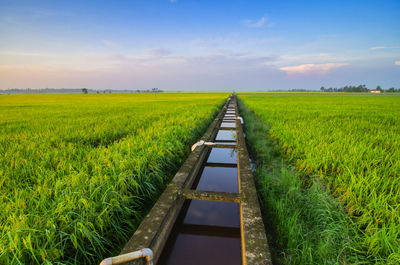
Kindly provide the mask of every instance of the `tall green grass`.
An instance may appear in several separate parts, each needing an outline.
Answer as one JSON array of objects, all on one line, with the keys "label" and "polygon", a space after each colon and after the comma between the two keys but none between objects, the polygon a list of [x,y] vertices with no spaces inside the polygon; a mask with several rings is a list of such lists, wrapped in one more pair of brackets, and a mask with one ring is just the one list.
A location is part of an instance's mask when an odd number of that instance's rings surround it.
[{"label": "tall green grass", "polygon": [[201,136],[227,95],[221,94],[153,94],[149,95],[48,95],[0,96],[0,264],[95,264],[105,257],[117,253],[134,231],[146,212],[161,193],[189,152],[189,145]]},{"label": "tall green grass", "polygon": [[273,145],[269,136],[269,127],[264,123],[239,100],[239,107],[245,121],[245,128],[247,140],[256,165],[255,177],[259,199],[262,207],[265,225],[267,229],[271,252],[275,264],[351,264],[359,262],[359,255],[352,253],[355,245],[352,239],[354,232],[351,227],[351,221],[346,215],[340,204],[336,202],[325,188],[319,182],[315,181],[310,185],[304,186],[296,172],[286,164],[277,147]]},{"label": "tall green grass", "polygon": [[[304,201],[311,205],[325,201],[337,205],[332,199],[325,199],[313,194],[325,194],[335,197],[345,209],[351,220],[350,236],[356,230],[349,243],[351,254],[346,254],[350,259],[347,263],[365,262],[369,263],[398,264],[400,260],[400,182],[398,178],[400,170],[400,110],[400,97],[393,95],[388,96],[382,95],[339,94],[331,95],[295,93],[275,93],[257,94],[240,94],[244,104],[261,119],[257,122],[269,127],[263,136],[275,147],[278,154],[282,154],[285,160],[295,170],[297,177],[293,179],[287,171],[271,173],[263,185],[266,190],[288,189],[284,193],[287,199],[285,204],[281,195],[272,197],[275,191],[265,195],[271,203],[270,207],[278,207],[276,216],[283,216],[290,213],[280,212],[279,208],[288,209],[302,208]],[[288,249],[292,259],[294,250],[300,251],[299,256],[317,255],[324,252],[315,247],[303,248],[303,240],[298,240],[298,245],[292,245],[288,242],[279,244]],[[291,217],[286,220],[277,218],[276,230],[280,230],[280,237],[291,236]],[[319,220],[311,214],[297,216],[305,227],[313,224],[312,220]],[[324,229],[314,231],[316,237],[323,235]],[[304,264],[305,260],[297,259],[293,264]],[[305,196],[305,200],[298,198],[296,194]],[[326,213],[335,212],[328,207]],[[280,177],[275,181],[274,173]],[[332,224],[336,224],[335,218],[332,218]],[[306,249],[310,249],[310,254],[306,254]],[[310,203],[311,198],[318,198]],[[255,154],[262,153],[258,149]],[[353,254],[358,256],[353,260]],[[329,218],[325,224],[329,225]]]}]

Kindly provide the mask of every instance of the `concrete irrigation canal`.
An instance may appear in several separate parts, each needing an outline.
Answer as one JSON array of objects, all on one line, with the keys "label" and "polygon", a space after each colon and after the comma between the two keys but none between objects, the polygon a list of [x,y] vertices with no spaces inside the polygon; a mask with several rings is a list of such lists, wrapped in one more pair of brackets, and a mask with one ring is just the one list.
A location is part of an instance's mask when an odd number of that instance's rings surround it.
[{"label": "concrete irrigation canal", "polygon": [[102,264],[146,264],[169,265],[205,265],[224,264],[235,265],[272,264],[251,169],[242,126],[243,120],[239,115],[235,97],[231,96],[200,141],[192,147],[192,152],[124,248],[119,256],[103,260]]}]

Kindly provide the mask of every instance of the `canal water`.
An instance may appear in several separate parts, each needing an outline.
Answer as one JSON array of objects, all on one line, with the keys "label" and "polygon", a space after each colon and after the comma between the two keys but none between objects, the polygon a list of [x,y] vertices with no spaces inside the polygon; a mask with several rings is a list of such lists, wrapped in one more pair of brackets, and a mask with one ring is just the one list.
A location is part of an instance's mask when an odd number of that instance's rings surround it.
[{"label": "canal water", "polygon": [[[210,201],[202,200],[186,200],[166,244],[158,262],[159,265],[214,265],[221,264],[238,265],[242,264],[240,225],[240,208],[239,203]],[[228,108],[215,138],[213,142],[228,145],[232,145],[232,148],[210,148],[204,163],[195,180],[191,189],[205,191],[239,193],[239,187],[236,142],[236,122],[235,124],[236,113],[235,104],[229,103]]]}]

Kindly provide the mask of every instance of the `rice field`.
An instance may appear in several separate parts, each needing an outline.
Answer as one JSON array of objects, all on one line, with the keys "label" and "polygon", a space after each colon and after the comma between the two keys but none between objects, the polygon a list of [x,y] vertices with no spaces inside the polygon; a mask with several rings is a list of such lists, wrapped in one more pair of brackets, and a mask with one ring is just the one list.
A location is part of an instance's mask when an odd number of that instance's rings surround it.
[{"label": "rice field", "polygon": [[118,252],[133,232],[146,212],[172,177],[190,151],[189,146],[201,136],[228,95],[224,94],[107,94],[89,95],[0,95],[0,264],[95,264],[104,258]]},{"label": "rice field", "polygon": [[[338,93],[331,94],[311,93],[250,93],[238,95],[241,100],[268,128],[268,135],[264,135],[282,153],[289,164],[299,175],[303,191],[315,183],[321,183],[340,204],[351,219],[351,224],[356,232],[352,239],[356,244],[351,252],[363,255],[366,259],[360,263],[400,264],[400,95],[382,95]],[[277,187],[285,181],[275,179]],[[291,201],[300,205],[300,201]]]}]

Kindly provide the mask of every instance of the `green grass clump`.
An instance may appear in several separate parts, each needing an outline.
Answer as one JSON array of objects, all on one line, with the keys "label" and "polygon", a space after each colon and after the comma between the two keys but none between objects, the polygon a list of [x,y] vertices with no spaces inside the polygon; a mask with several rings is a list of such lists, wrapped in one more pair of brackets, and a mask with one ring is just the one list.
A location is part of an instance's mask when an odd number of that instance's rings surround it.
[{"label": "green grass clump", "polygon": [[[321,213],[327,216],[335,213],[331,223],[334,227],[344,219],[334,209],[340,209],[342,204],[351,220],[351,229],[347,230],[352,237],[346,244],[351,252],[346,251],[342,263],[369,263],[398,264],[400,259],[400,183],[399,179],[400,165],[400,103],[400,97],[396,95],[293,93],[256,93],[252,94],[241,94],[239,99],[261,119],[257,122],[269,127],[264,133],[264,137],[275,149],[274,154],[281,154],[298,176],[294,177],[291,171],[280,170],[261,172],[260,179],[266,179],[262,186],[266,191],[261,197],[267,201],[268,209],[273,209],[272,218],[278,234],[285,241],[285,237],[294,238],[298,245],[289,242],[277,242],[286,248],[284,254],[290,253],[289,261],[297,256],[302,257],[330,256],[318,247],[303,247],[309,240],[303,241],[292,234],[292,218],[283,219],[278,216],[291,215],[286,210],[298,207],[303,214],[299,214],[296,224],[302,223],[307,231],[313,231],[316,237],[324,235],[324,229],[309,230],[308,226],[313,227],[322,221],[314,222],[319,219],[302,206],[306,205],[318,209],[326,203],[337,206],[327,207]],[[292,264],[303,264],[308,262],[295,258]],[[273,159],[273,155],[265,155],[261,160]],[[329,196],[335,197],[340,204],[335,203]],[[322,223],[329,225],[329,218]]]},{"label": "green grass clump", "polygon": [[33,95],[1,96],[0,104],[0,264],[95,264],[105,257],[116,254],[131,235],[146,213],[173,176],[189,152],[189,145],[197,140],[205,130],[227,95],[223,94],[158,94],[144,95],[114,94],[110,95]]}]

